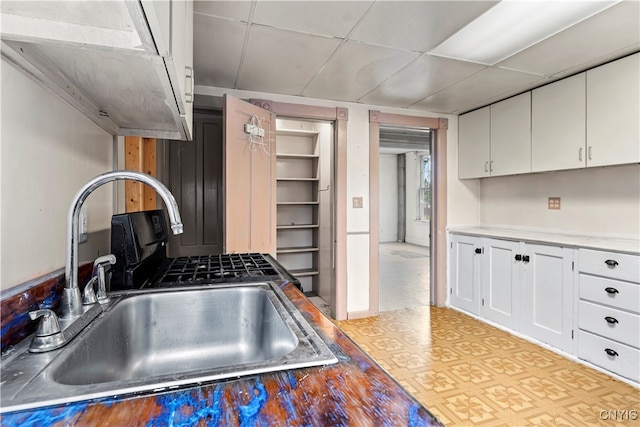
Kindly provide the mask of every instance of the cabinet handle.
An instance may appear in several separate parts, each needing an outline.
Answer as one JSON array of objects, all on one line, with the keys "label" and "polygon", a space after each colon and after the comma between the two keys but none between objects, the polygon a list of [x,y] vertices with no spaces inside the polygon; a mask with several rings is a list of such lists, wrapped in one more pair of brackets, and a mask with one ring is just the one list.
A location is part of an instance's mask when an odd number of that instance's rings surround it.
[{"label": "cabinet handle", "polygon": [[482,253],[482,249],[480,248],[475,248],[475,252],[476,254],[480,254]]},{"label": "cabinet handle", "polygon": [[485,162],[484,169],[485,173],[486,172],[490,171],[488,170],[488,166],[489,162]]},{"label": "cabinet handle", "polygon": [[493,161],[490,161],[490,172],[493,172]]},{"label": "cabinet handle", "polygon": [[579,149],[579,161],[580,161],[584,160],[582,159],[583,149],[581,146]]},{"label": "cabinet handle", "polygon": [[615,324],[619,323],[617,319],[613,317],[609,316],[607,316],[604,318],[607,323],[611,324]]},{"label": "cabinet handle", "polygon": [[517,261],[521,261],[522,259],[522,255],[520,254],[516,254],[515,256],[515,260]]},{"label": "cabinet handle", "polygon": [[524,261],[522,262],[528,263],[530,261],[530,257],[527,255],[523,255],[522,260]]},{"label": "cabinet handle", "polygon": [[605,348],[604,352],[605,351],[609,356],[616,357],[620,355],[614,350],[609,348]]},{"label": "cabinet handle", "polygon": [[587,154],[588,160],[592,160],[592,147],[590,146],[589,145]]},{"label": "cabinet handle", "polygon": [[612,294],[616,294],[620,292],[615,288],[611,287],[610,287],[608,287],[604,289],[607,293]]},{"label": "cabinet handle", "polygon": [[611,268],[614,268],[619,265],[617,261],[613,260],[606,260],[604,261],[607,266]]},{"label": "cabinet handle", "polygon": [[185,93],[185,102],[188,103],[193,103],[194,99],[194,70],[192,66],[185,66],[185,69],[190,72],[185,74],[185,78],[188,78],[190,81],[190,91]]}]

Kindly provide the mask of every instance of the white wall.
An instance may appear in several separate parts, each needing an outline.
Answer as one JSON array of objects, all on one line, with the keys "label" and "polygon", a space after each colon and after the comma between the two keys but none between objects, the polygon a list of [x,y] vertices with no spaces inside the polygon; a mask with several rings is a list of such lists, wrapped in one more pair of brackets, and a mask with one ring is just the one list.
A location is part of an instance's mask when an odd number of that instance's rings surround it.
[{"label": "white wall", "polygon": [[[3,58],[1,65],[1,127],[0,190],[1,200],[0,251],[2,255],[0,265],[0,289],[6,289],[30,279],[63,267],[65,263],[66,216],[70,201],[83,184],[94,176],[112,169],[113,138],[53,93],[19,71]],[[87,201],[89,232],[108,229],[112,212],[112,187],[108,185],[92,194]]]},{"label": "white wall", "polygon": [[406,233],[405,242],[422,246],[430,246],[430,241],[429,237],[430,229],[430,223],[427,221],[421,221],[417,220],[418,189],[421,173],[420,154],[415,152],[405,153],[406,159]]},{"label": "white wall", "polygon": [[380,190],[379,199],[379,243],[390,242],[396,242],[398,239],[398,181],[398,154],[380,154],[379,161],[380,168],[379,183]]},{"label": "white wall", "polygon": [[[640,165],[632,165],[564,171],[506,177],[486,178],[481,181],[482,204],[481,209],[482,225],[520,227],[586,234],[622,236],[636,239],[640,238]],[[549,210],[547,205],[548,197],[561,196],[561,210]]]}]

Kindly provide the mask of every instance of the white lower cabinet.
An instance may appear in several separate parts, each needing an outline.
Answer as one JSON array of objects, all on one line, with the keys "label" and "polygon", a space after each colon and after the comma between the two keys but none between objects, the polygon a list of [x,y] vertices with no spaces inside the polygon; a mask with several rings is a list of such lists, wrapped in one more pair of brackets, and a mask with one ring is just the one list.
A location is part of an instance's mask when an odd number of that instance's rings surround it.
[{"label": "white lower cabinet", "polygon": [[567,354],[571,354],[595,366],[636,384],[640,383],[640,255],[592,249],[564,247],[557,244],[544,244],[450,233],[449,305],[548,345]]},{"label": "white lower cabinet", "polygon": [[483,239],[477,237],[451,234],[450,279],[450,304],[475,315],[479,314],[480,301],[481,259]]},{"label": "white lower cabinet", "polygon": [[640,382],[640,256],[636,255],[594,250],[580,249],[578,253],[578,279],[579,283],[578,304],[578,357],[595,365],[636,382]]},{"label": "white lower cabinet", "polygon": [[533,244],[527,244],[525,253],[529,260],[525,267],[524,306],[524,333],[528,336],[539,340],[561,350],[568,352],[572,352],[573,312],[573,266],[574,250],[562,247]]},{"label": "white lower cabinet", "polygon": [[570,351],[572,347],[573,279],[572,266],[574,250],[566,248],[515,241],[452,234],[451,238],[450,285],[450,305],[510,329],[524,334],[565,351]]},{"label": "white lower cabinet", "polygon": [[482,317],[514,330],[521,331],[522,301],[521,293],[522,261],[521,242],[492,239],[484,239],[483,270],[481,310]]}]

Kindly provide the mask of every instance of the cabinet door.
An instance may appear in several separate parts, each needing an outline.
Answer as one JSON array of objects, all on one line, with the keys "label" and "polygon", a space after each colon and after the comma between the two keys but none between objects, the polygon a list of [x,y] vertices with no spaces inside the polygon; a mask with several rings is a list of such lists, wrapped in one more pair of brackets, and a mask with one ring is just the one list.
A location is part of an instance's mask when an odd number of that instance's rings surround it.
[{"label": "cabinet door", "polygon": [[516,260],[516,254],[522,254],[520,242],[505,241],[493,239],[485,239],[485,250],[483,266],[483,287],[481,313],[482,317],[517,331],[522,329],[520,325],[522,311],[517,302],[521,301],[520,291],[520,283],[521,261]]},{"label": "cabinet door", "polygon": [[585,167],[586,163],[585,143],[586,139],[586,128],[585,107],[586,103],[585,72],[571,77],[555,82],[532,91],[532,171],[536,172],[577,168]]},{"label": "cabinet door", "polygon": [[460,179],[477,178],[489,176],[490,148],[490,107],[485,107],[478,110],[459,116],[458,167],[458,175]]},{"label": "cabinet door", "polygon": [[450,274],[450,297],[449,301],[451,305],[458,308],[474,314],[479,314],[479,304],[480,300],[479,295],[480,290],[482,249],[482,238],[451,234],[451,241]]},{"label": "cabinet door", "polygon": [[567,352],[571,352],[572,344],[573,295],[572,250],[559,247],[531,244],[526,244],[525,253],[529,258],[530,262],[523,264],[525,278],[524,301],[525,319],[524,324],[525,334]]},{"label": "cabinet door", "polygon": [[490,150],[490,176],[508,175],[531,172],[531,92],[527,92],[497,103],[490,106],[491,112],[491,122],[490,131],[491,135]]},{"label": "cabinet door", "polygon": [[640,162],[640,127],[637,122],[640,115],[640,52],[619,60],[590,70],[586,74],[587,90],[586,94],[587,110],[587,166],[599,166]]}]

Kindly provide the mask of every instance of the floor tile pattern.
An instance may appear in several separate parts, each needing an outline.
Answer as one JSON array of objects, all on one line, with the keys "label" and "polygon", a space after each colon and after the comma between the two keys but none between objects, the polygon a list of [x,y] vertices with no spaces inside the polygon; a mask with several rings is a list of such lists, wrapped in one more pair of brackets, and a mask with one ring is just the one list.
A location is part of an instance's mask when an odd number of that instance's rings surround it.
[{"label": "floor tile pattern", "polygon": [[574,426],[619,426],[632,427],[640,426],[640,390],[600,372],[565,358],[555,353],[451,309],[423,306],[396,311],[389,311],[373,317],[336,322],[350,337],[447,426]]}]

